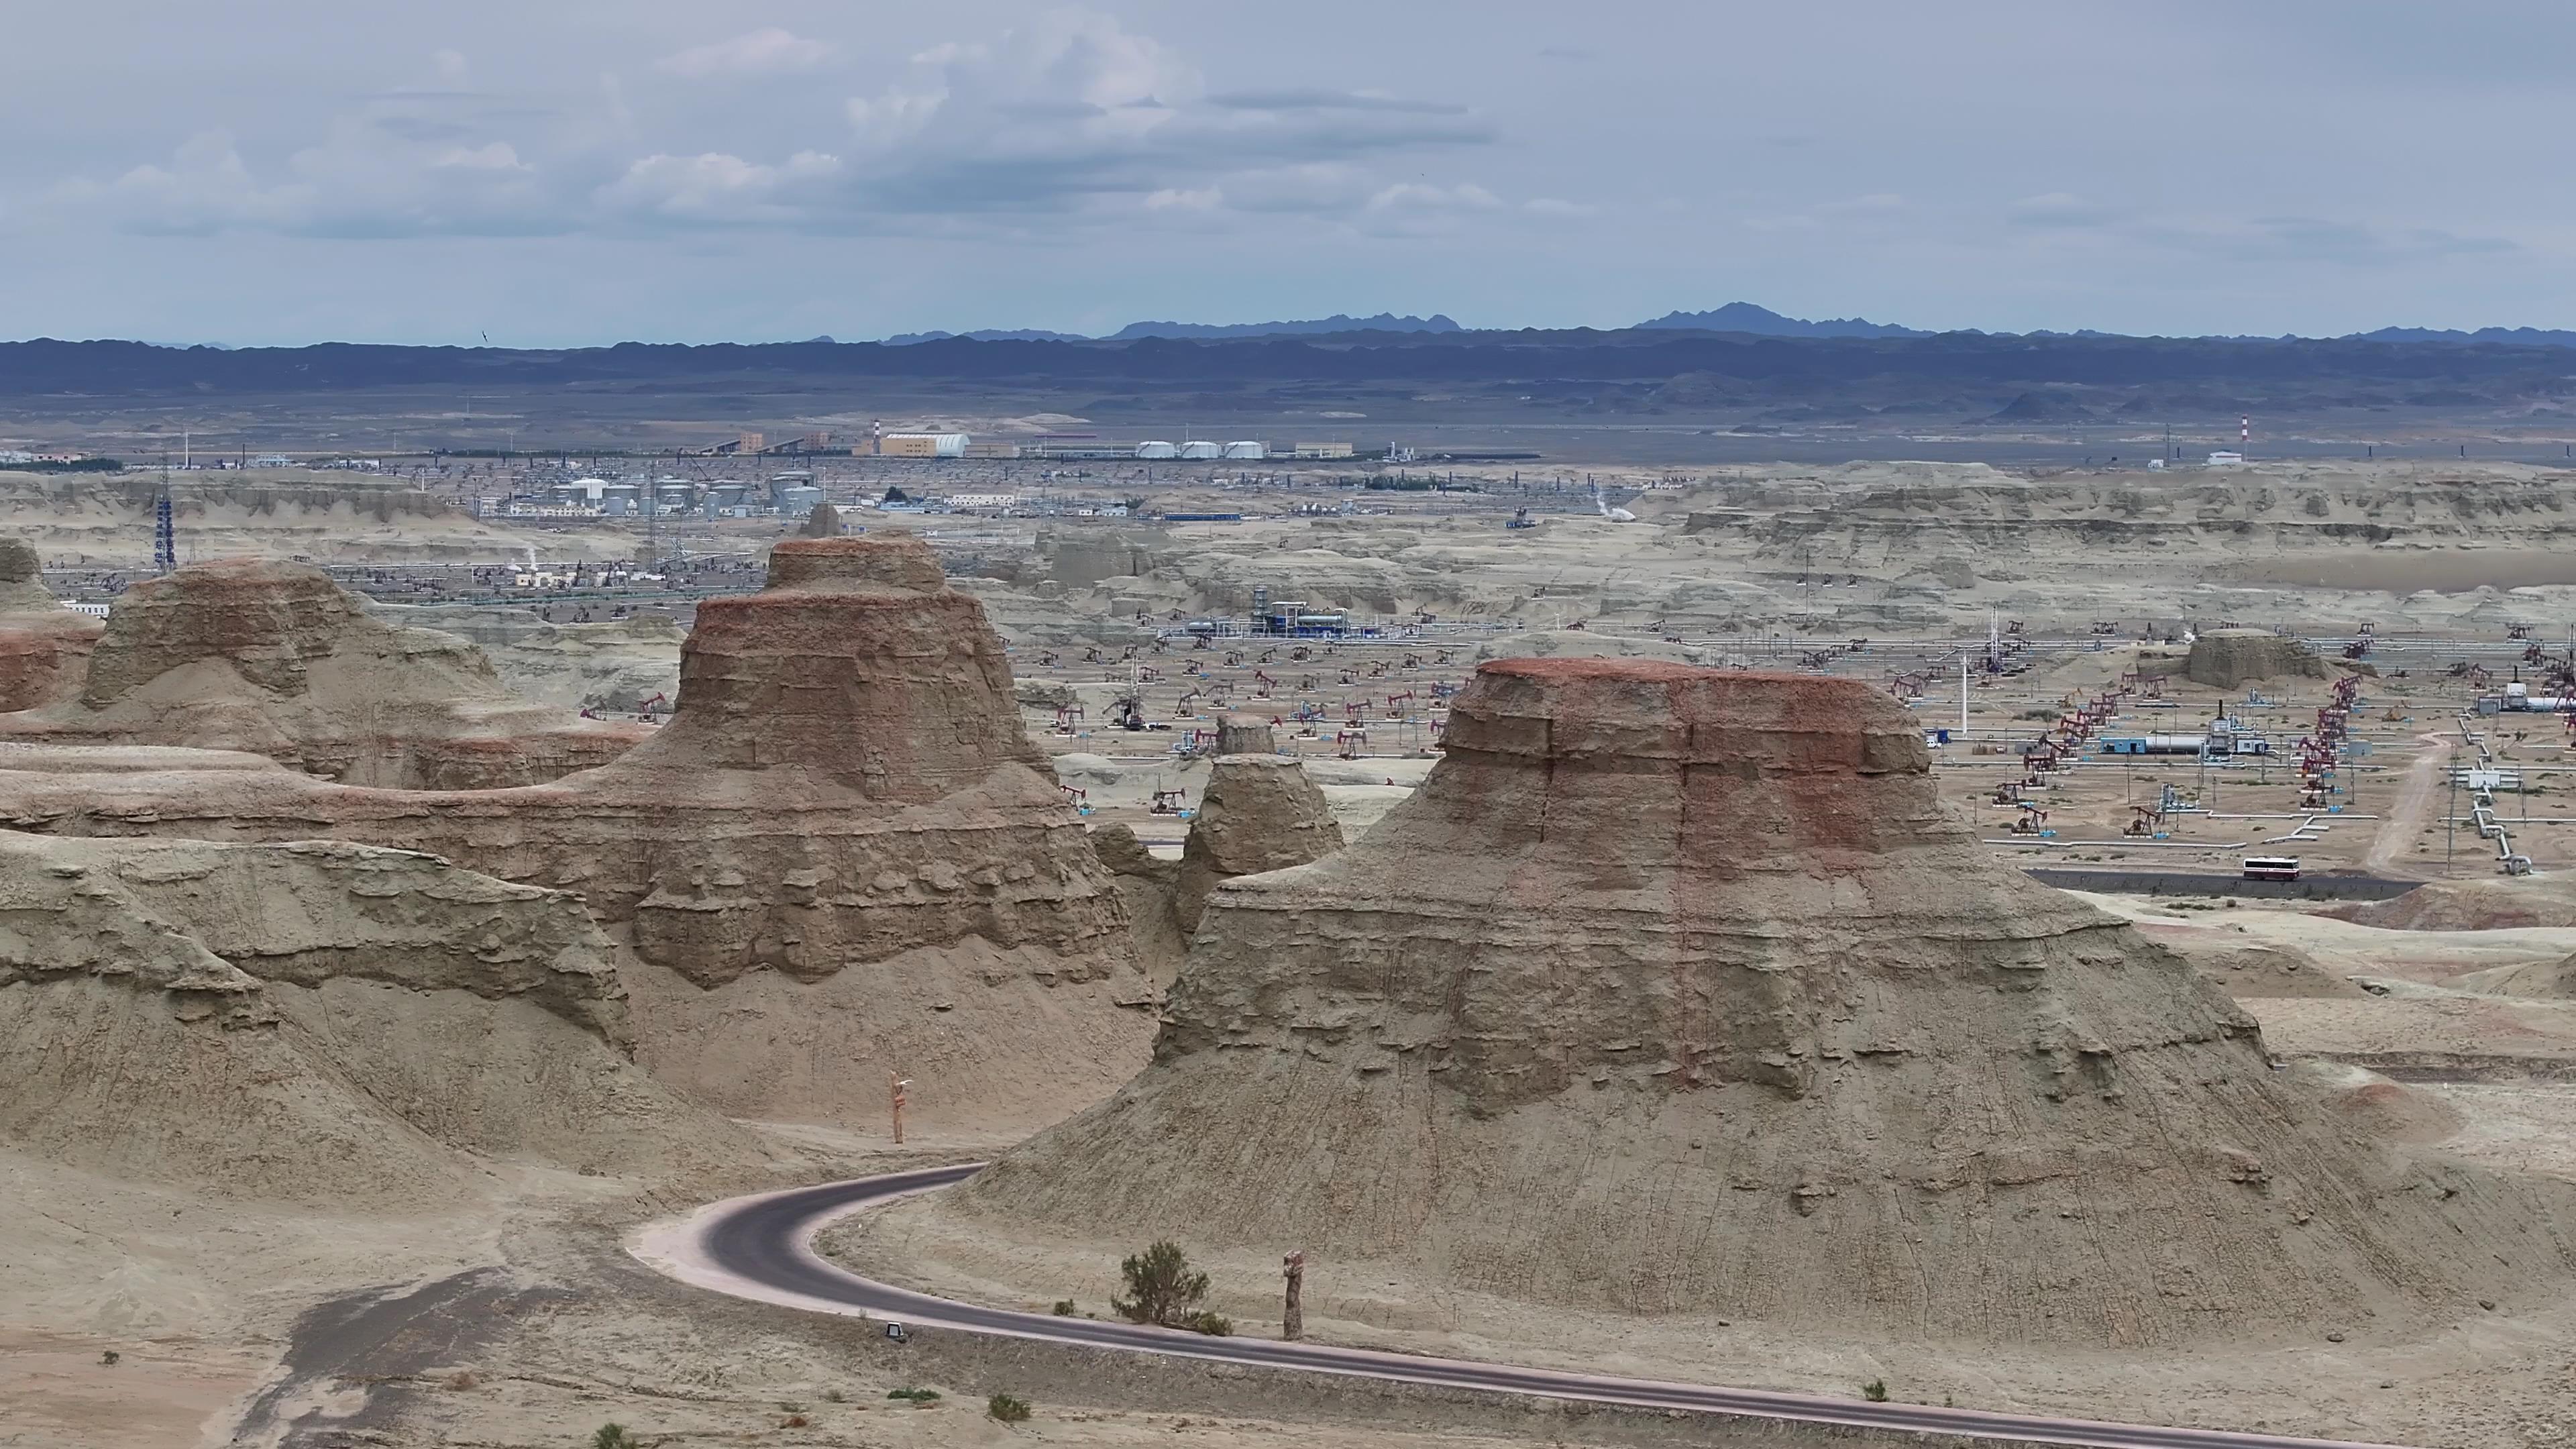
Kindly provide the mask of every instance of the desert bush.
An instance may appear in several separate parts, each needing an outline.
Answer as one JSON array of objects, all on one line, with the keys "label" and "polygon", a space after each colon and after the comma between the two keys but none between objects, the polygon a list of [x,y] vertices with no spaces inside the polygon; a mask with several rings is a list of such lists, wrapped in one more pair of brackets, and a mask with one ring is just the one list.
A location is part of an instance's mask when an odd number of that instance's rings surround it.
[{"label": "desert bush", "polygon": [[1861,1389],[1863,1398],[1870,1402],[1887,1402],[1889,1395],[1883,1380],[1874,1379],[1863,1385]]},{"label": "desert bush", "polygon": [[988,1398],[987,1411],[989,1417],[1001,1423],[1018,1423],[1027,1421],[1034,1410],[1028,1400],[1006,1393],[995,1393]]},{"label": "desert bush", "polygon": [[936,1390],[924,1388],[911,1388],[907,1387],[891,1391],[887,1395],[888,1400],[906,1400],[920,1405],[938,1400],[941,1396]]},{"label": "desert bush", "polygon": [[640,1442],[624,1428],[613,1422],[602,1425],[591,1437],[589,1449],[642,1449]]},{"label": "desert bush", "polygon": [[1127,1299],[1112,1298],[1111,1308],[1131,1321],[1169,1327],[1186,1327],[1209,1291],[1208,1275],[1191,1269],[1181,1248],[1166,1239],[1150,1245],[1144,1252],[1123,1260],[1121,1268]]},{"label": "desert bush", "polygon": [[1055,1301],[1052,1310],[1054,1316],[1068,1317],[1075,1316],[1077,1310],[1074,1300],[1067,1299]]},{"label": "desert bush", "polygon": [[1230,1319],[1215,1312],[1202,1310],[1191,1314],[1182,1326],[1209,1336],[1231,1336],[1234,1326]]}]

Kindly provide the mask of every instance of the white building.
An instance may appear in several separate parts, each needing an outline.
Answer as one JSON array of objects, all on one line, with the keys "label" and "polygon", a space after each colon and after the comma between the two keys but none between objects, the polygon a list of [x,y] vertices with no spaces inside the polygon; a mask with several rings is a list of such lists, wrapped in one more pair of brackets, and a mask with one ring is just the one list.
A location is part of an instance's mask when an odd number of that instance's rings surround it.
[{"label": "white building", "polygon": [[2207,458],[2207,465],[2214,467],[2242,466],[2246,461],[2242,452],[2231,450],[2224,450],[2211,452]]},{"label": "white building", "polygon": [[1180,456],[1179,448],[1167,441],[1146,441],[1138,444],[1134,455],[1141,460],[1169,460]]},{"label": "white building", "polygon": [[1006,510],[1018,506],[1022,496],[1015,494],[991,493],[962,493],[949,495],[947,502],[952,509],[965,510]]},{"label": "white building", "polygon": [[1222,456],[1228,460],[1262,460],[1266,458],[1266,446],[1260,441],[1235,441],[1224,445]]}]

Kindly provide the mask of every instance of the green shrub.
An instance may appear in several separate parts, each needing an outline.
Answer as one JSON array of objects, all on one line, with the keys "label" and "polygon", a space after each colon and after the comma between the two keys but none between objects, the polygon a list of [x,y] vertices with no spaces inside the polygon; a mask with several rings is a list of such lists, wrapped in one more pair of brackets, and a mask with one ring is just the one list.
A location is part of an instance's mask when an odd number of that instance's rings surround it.
[{"label": "green shrub", "polygon": [[1052,1309],[1053,1316],[1070,1317],[1075,1316],[1077,1310],[1074,1300],[1057,1300]]},{"label": "green shrub", "polygon": [[1112,1298],[1111,1308],[1131,1321],[1169,1327],[1188,1327],[1209,1289],[1208,1275],[1191,1270],[1180,1247],[1166,1239],[1150,1245],[1144,1252],[1123,1260],[1121,1268],[1127,1299]]},{"label": "green shrub", "polygon": [[942,1396],[934,1389],[908,1387],[890,1391],[887,1395],[888,1400],[902,1400],[920,1404],[936,1401]]},{"label": "green shrub", "polygon": [[602,1425],[592,1436],[590,1442],[591,1449],[641,1449],[640,1442],[620,1425],[611,1422]]},{"label": "green shrub", "polygon": [[1209,1336],[1231,1336],[1234,1326],[1230,1319],[1215,1312],[1202,1310],[1191,1314],[1182,1326]]},{"label": "green shrub", "polygon": [[1033,1410],[1029,1401],[1007,1393],[995,1393],[988,1398],[987,1411],[989,1417],[1001,1423],[1019,1423],[1027,1421],[1031,1416]]},{"label": "green shrub", "polygon": [[1875,1379],[1861,1386],[1862,1397],[1869,1402],[1887,1402],[1889,1397],[1887,1388],[1883,1380]]}]

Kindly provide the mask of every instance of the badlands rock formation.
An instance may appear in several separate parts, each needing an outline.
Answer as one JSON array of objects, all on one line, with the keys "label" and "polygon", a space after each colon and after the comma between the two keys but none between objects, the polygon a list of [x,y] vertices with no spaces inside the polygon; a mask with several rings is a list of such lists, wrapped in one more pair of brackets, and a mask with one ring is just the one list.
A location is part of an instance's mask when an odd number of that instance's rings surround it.
[{"label": "badlands rock formation", "polygon": [[1158,985],[1167,987],[1179,972],[1209,893],[1224,879],[1304,864],[1342,847],[1343,835],[1324,794],[1297,760],[1276,756],[1276,739],[1268,724],[1252,716],[1228,715],[1218,719],[1216,752],[1178,862],[1152,856],[1128,826],[1108,823],[1093,830],[1092,844],[1103,865],[1114,874],[1126,904],[1141,966]]},{"label": "badlands rock formation", "polygon": [[1105,1094],[1141,1065],[1153,1028],[1119,893],[1020,725],[1003,650],[973,598],[948,588],[926,542],[882,535],[781,542],[764,592],[701,604],[672,722],[613,764],[534,788],[448,793],[347,789],[259,768],[208,769],[205,756],[126,759],[122,775],[80,774],[75,751],[0,757],[0,814],[30,828],[70,834],[144,833],[276,840],[323,836],[420,847],[505,879],[576,891],[632,944],[639,1052],[657,1072],[738,1115],[881,1121],[888,1071],[914,1077],[913,1107],[923,1120],[1031,1126]]},{"label": "badlands rock formation", "polygon": [[1217,757],[1184,844],[1172,907],[1184,937],[1196,932],[1209,896],[1224,880],[1307,864],[1343,847],[1344,839],[1323,794],[1296,759],[1267,754],[1230,754]]},{"label": "badlands rock formation", "polygon": [[2223,690],[2234,690],[2245,684],[2290,677],[2326,677],[2332,670],[2302,641],[2258,629],[2220,629],[2198,636],[2191,645],[2181,671],[2190,681]]},{"label": "badlands rock formation", "polygon": [[1197,1249],[1308,1249],[1310,1295],[1337,1281],[1417,1299],[1462,1293],[1631,1314],[1695,1313],[1878,1335],[2120,1345],[2204,1339],[2270,1326],[2446,1316],[2569,1274],[2571,1244],[2523,1192],[2468,1170],[2393,1158],[2273,1073],[2255,1025],[2184,962],[2093,907],[1993,863],[1938,801],[1917,722],[1860,681],[1729,673],[1639,662],[1511,661],[1484,665],[1454,704],[1445,755],[1421,791],[1350,847],[1311,865],[1219,885],[1147,1070],[1105,1104],[1039,1135],[953,1194],[898,1211],[956,1237],[1096,1244],[1102,1257],[1164,1235]]},{"label": "badlands rock formation", "polygon": [[183,1185],[224,1196],[403,1209],[472,1191],[472,1159],[497,1157],[610,1174],[741,1170],[764,1156],[736,1127],[670,1094],[630,1061],[626,1006],[607,940],[571,897],[478,876],[421,854],[323,841],[275,845],[56,840],[0,833],[0,1147],[115,1178]]},{"label": "badlands rock formation", "polygon": [[589,622],[551,623],[524,607],[433,605],[429,606],[380,606],[379,613],[388,619],[458,635],[480,648],[507,687],[528,699],[575,710],[589,708],[611,715],[631,715],[657,694],[665,706],[677,693],[679,652],[686,633],[666,612],[642,609],[626,618]]},{"label": "badlands rock formation", "polygon": [[311,566],[228,559],[138,583],[117,603],[91,655],[78,696],[0,720],[0,738],[248,750],[329,779],[399,788],[471,789],[534,783],[612,760],[650,733],[649,727],[585,721],[520,700],[503,686],[479,650],[450,634],[384,624],[357,598]]},{"label": "badlands rock formation", "polygon": [[77,689],[89,654],[104,626],[99,621],[64,608],[41,582],[40,563],[35,550],[20,538],[0,538],[0,711],[25,710],[49,703]]}]

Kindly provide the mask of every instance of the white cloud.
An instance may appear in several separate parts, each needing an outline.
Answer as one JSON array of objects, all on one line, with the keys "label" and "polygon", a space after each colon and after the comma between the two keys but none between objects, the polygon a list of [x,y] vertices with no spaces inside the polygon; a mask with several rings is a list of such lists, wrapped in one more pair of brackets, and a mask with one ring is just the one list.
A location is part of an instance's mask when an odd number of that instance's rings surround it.
[{"label": "white cloud", "polygon": [[502,172],[528,172],[532,169],[520,161],[513,146],[508,143],[495,141],[479,148],[452,147],[436,155],[429,164],[435,167]]},{"label": "white cloud", "polygon": [[177,148],[169,163],[137,165],[110,183],[73,182],[57,190],[54,200],[71,213],[135,233],[201,235],[240,230],[351,237],[417,234],[530,234],[571,229],[577,222],[548,190],[547,179],[506,140],[467,145],[444,139],[438,128],[387,127],[363,117],[342,117],[321,143],[295,151],[269,180],[256,173],[227,132],[202,132]]},{"label": "white cloud", "polygon": [[658,70],[690,79],[778,74],[810,70],[830,62],[836,50],[829,42],[801,37],[779,27],[764,27],[724,40],[679,51],[656,62]]},{"label": "white cloud", "polygon": [[1222,190],[1215,187],[1179,189],[1168,188],[1151,193],[1145,199],[1146,209],[1153,210],[1210,211],[1223,205],[1224,197]]},{"label": "white cloud", "polygon": [[1367,206],[1370,211],[1407,210],[1489,210],[1502,204],[1493,193],[1474,183],[1463,183],[1447,188],[1416,183],[1399,183],[1384,188],[1370,197]]},{"label": "white cloud", "polygon": [[1598,214],[1598,206],[1550,197],[1537,197],[1524,202],[1524,209],[1537,215],[1571,218],[1587,217]]},{"label": "white cloud", "polygon": [[[895,212],[1051,211],[1133,216],[1139,204],[1148,211],[1357,209],[1387,182],[1344,177],[1374,156],[1490,140],[1490,129],[1453,105],[1360,92],[1300,89],[1209,95],[1205,73],[1190,58],[1104,14],[1057,11],[984,41],[946,43],[916,53],[904,74],[844,104],[857,146],[853,175],[872,208]],[[1335,168],[1329,180],[1298,168]]]},{"label": "white cloud", "polygon": [[[325,237],[573,232],[606,225],[761,226],[860,233],[917,229],[926,224],[1016,228],[1033,212],[1059,223],[1215,225],[1239,213],[1294,214],[1404,230],[1402,219],[1501,206],[1490,191],[1425,171],[1427,156],[1492,140],[1490,127],[1454,103],[1367,91],[1292,86],[1214,96],[1194,59],[1106,14],[1055,10],[999,33],[920,48],[862,94],[846,95],[827,77],[764,86],[783,102],[752,115],[665,83],[629,94],[609,72],[590,85],[509,94],[469,85],[465,57],[441,50],[407,86],[376,93],[329,121],[319,141],[280,153],[212,131],[116,179],[68,183],[48,198],[54,207],[132,231],[272,231]],[[810,70],[837,58],[829,44],[771,26],[660,58],[661,75],[704,79]],[[847,127],[797,133],[824,95],[838,100]]]},{"label": "white cloud", "polygon": [[294,187],[264,187],[254,179],[227,132],[201,132],[178,147],[169,165],[139,164],[105,186],[76,181],[63,194],[71,204],[99,212],[126,230],[147,234],[204,234],[240,227],[283,226],[309,204],[309,195]]},{"label": "white cloud", "polygon": [[798,153],[781,165],[758,164],[730,154],[710,153],[688,156],[657,154],[635,161],[621,178],[600,190],[598,199],[612,209],[655,216],[667,220],[706,225],[746,225],[796,220],[812,212],[816,191],[841,173],[843,165],[837,156],[810,151]]},{"label": "white cloud", "polygon": [[2054,191],[2022,198],[2007,209],[2007,220],[2017,226],[2036,228],[2086,228],[2100,226],[2119,219],[2124,213],[2118,208],[2093,201],[2072,192]]}]

